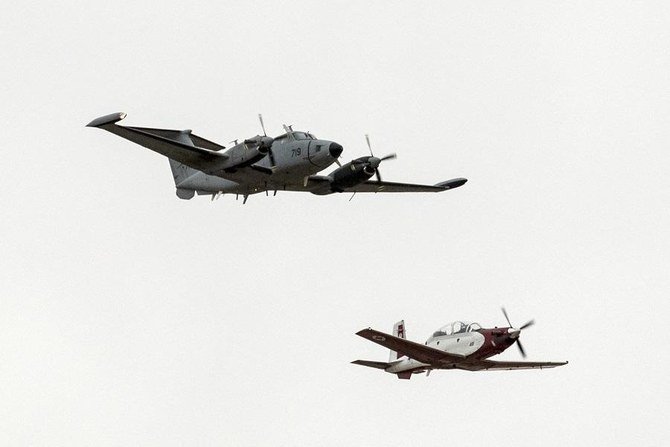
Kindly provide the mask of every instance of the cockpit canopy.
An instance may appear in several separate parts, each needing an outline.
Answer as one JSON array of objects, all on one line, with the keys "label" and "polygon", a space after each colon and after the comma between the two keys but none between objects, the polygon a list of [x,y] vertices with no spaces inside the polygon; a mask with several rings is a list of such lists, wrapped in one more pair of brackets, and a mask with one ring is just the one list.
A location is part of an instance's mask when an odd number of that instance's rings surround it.
[{"label": "cockpit canopy", "polygon": [[439,329],[433,333],[432,338],[437,337],[463,333],[476,331],[482,328],[478,323],[471,322],[455,321],[444,326]]},{"label": "cockpit canopy", "polygon": [[316,137],[310,133],[306,132],[296,131],[292,133],[294,138],[297,140],[303,140],[307,139],[312,140],[316,139]]},{"label": "cockpit canopy", "polygon": [[[289,133],[291,134],[294,140],[316,140],[317,138],[312,134],[308,132],[297,131],[293,131]],[[289,134],[283,134],[279,136],[274,138],[276,140],[287,138]]]}]

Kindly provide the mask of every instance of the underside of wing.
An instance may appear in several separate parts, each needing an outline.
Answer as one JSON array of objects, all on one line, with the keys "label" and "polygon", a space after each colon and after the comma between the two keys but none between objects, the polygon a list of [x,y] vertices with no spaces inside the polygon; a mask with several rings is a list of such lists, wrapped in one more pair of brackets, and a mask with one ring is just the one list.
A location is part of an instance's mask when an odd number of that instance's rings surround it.
[{"label": "underside of wing", "polygon": [[463,357],[452,355],[440,350],[429,347],[425,345],[414,342],[368,328],[357,332],[358,335],[373,342],[397,352],[401,352],[408,357],[423,363],[434,365],[453,362],[463,362]]},{"label": "underside of wing", "polygon": [[547,369],[565,365],[569,362],[535,362],[513,361],[502,361],[482,360],[477,362],[456,365],[456,368],[472,371],[491,370],[506,370],[529,369]]},{"label": "underside of wing", "polygon": [[376,193],[391,192],[395,193],[402,192],[440,192],[459,187],[466,183],[468,179],[458,178],[432,185],[426,185],[378,181],[368,181],[346,189],[345,192],[367,193],[365,192]]},{"label": "underside of wing", "polygon": [[[124,113],[116,113],[93,120],[88,126],[100,128],[145,147],[187,166],[206,173],[216,172],[226,161],[228,157],[219,151],[224,147],[192,134],[189,130],[182,131],[167,129],[158,129],[120,126],[115,123],[126,117]],[[196,146],[195,143],[202,146]]]},{"label": "underside of wing", "polygon": [[[466,183],[467,179],[461,178],[457,178],[432,185],[426,185],[402,183],[390,182],[367,181],[349,188],[345,188],[342,192],[361,193],[381,193],[385,192],[389,193],[408,192],[412,193],[429,192],[441,192],[459,187]],[[331,188],[332,179],[327,176],[317,175],[313,175],[308,178],[306,183],[287,185],[281,189],[296,191],[307,191],[319,195],[326,194],[330,194],[334,192]]]}]

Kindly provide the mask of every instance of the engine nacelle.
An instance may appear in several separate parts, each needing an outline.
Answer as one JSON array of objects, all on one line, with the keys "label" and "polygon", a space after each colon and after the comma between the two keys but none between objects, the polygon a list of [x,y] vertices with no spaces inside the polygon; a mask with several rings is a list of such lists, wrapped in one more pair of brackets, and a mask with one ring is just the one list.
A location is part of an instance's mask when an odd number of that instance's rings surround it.
[{"label": "engine nacelle", "polygon": [[375,168],[372,167],[368,161],[370,157],[362,157],[346,164],[334,171],[328,176],[332,178],[332,180],[330,185],[333,192],[342,192],[347,188],[349,188],[369,180],[376,173]]},{"label": "engine nacelle", "polygon": [[249,144],[245,141],[232,147],[225,153],[229,158],[226,164],[223,168],[223,172],[235,172],[236,169],[243,167],[249,166],[266,157],[271,147],[269,147],[253,144]]},{"label": "engine nacelle", "polygon": [[270,150],[274,141],[274,139],[270,137],[257,135],[257,136],[244,140],[244,144],[250,147],[255,147],[259,152],[263,154],[267,154]]}]

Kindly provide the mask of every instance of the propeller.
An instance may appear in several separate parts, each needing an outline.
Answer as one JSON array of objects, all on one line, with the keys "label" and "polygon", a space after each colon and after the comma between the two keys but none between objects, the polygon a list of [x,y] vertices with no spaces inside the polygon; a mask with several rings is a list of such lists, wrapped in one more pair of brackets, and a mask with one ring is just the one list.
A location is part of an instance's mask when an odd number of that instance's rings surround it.
[{"label": "propeller", "polygon": [[380,158],[374,156],[371,145],[368,133],[365,136],[368,147],[371,155],[368,159],[368,165],[373,169],[377,179],[379,182],[383,182],[378,168],[382,161],[396,159],[397,155],[393,153]]},{"label": "propeller", "polygon": [[244,140],[244,143],[247,145],[256,146],[261,153],[266,153],[269,155],[271,166],[275,166],[275,161],[273,152],[272,147],[274,140],[272,137],[268,137],[264,124],[262,114],[259,113],[258,116],[263,132],[263,136],[258,135],[252,138]]},{"label": "propeller", "polygon": [[259,113],[258,116],[260,122],[264,135],[264,136],[268,136],[267,135],[264,124],[262,114]]},{"label": "propeller", "polygon": [[[522,344],[521,344],[519,336],[521,331],[534,325],[535,321],[533,319],[520,326],[517,330],[517,334],[515,340],[515,342],[523,358],[526,358],[526,354]],[[501,309],[506,320],[510,328],[514,329],[514,325],[511,323],[507,313],[503,306]]]}]

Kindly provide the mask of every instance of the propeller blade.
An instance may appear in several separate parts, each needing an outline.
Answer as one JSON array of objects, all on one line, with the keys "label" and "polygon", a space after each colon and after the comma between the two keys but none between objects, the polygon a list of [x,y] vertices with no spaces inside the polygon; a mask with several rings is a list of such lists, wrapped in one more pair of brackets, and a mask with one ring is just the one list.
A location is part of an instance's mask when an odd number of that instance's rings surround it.
[{"label": "propeller blade", "polygon": [[524,349],[519,339],[517,337],[516,343],[523,358],[526,358],[526,354]]},{"label": "propeller blade", "polygon": [[339,166],[337,167],[342,167],[342,165],[339,160],[340,159],[335,159],[335,163]]},{"label": "propeller blade", "polygon": [[504,307],[501,307],[502,311],[509,325],[509,327],[513,327],[513,325],[511,323],[506,311]]},{"label": "propeller blade", "polygon": [[525,329],[534,325],[535,323],[535,321],[534,320],[530,320],[519,328],[521,330]]},{"label": "propeller blade", "polygon": [[371,148],[370,140],[369,139],[369,135],[367,134],[365,134],[365,138],[366,138],[367,145],[371,154],[371,156],[374,156],[373,152]]},{"label": "propeller blade", "polygon": [[398,156],[394,153],[390,154],[381,158],[382,161],[386,160],[390,160],[398,158],[396,157]]},{"label": "propeller blade", "polygon": [[258,116],[262,129],[264,133],[264,136],[268,136],[267,135],[264,125],[262,114],[259,113]]},{"label": "propeller blade", "polygon": [[379,169],[376,169],[375,173],[376,175],[377,181],[381,183],[382,181],[381,175],[380,174]]}]

